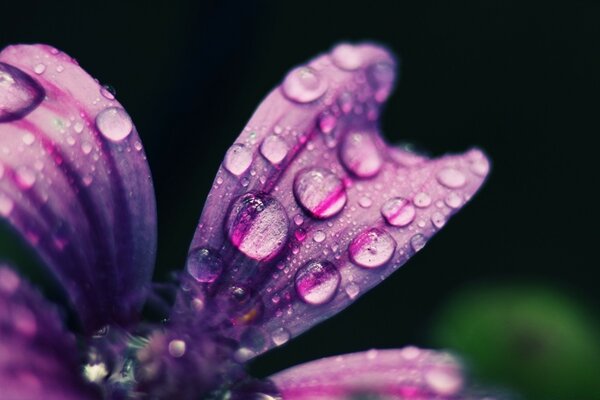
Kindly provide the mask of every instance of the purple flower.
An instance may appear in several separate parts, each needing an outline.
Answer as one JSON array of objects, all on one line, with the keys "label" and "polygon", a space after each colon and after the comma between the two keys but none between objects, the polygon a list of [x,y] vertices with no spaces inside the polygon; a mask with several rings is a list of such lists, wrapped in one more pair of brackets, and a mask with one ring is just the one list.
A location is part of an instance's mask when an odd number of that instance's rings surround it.
[{"label": "purple flower", "polygon": [[67,332],[54,308],[8,266],[0,266],[0,397],[4,399],[165,398],[256,399],[339,399],[346,398],[459,399],[479,397],[465,385],[459,363],[450,355],[409,347],[399,350],[376,350],[319,360],[284,371],[267,380],[252,379],[244,372],[244,362],[283,343],[343,309],[406,262],[475,194],[487,175],[490,163],[480,150],[432,159],[386,144],[379,133],[378,118],[382,105],[393,89],[397,61],[383,48],[369,44],[342,44],[290,72],[281,84],[266,97],[227,153],[213,185],[193,239],[170,318],[162,325],[140,322],[140,310],[148,295],[156,248],[156,210],[150,173],[141,142],[131,119],[111,93],[79,67],[74,59],[44,44],[11,46],[0,52],[0,215],[32,247],[66,292],[80,324],[77,336]]}]

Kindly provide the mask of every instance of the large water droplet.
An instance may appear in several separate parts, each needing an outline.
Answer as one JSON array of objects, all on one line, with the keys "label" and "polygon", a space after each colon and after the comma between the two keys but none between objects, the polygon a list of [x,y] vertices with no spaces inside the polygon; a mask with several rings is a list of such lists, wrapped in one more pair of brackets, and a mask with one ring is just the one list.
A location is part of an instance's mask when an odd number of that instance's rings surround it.
[{"label": "large water droplet", "polygon": [[437,175],[437,178],[440,183],[445,186],[452,189],[455,188],[460,188],[466,184],[466,176],[460,171],[454,168],[448,167],[450,168],[445,168],[439,171]]},{"label": "large water droplet", "polygon": [[392,257],[396,248],[396,243],[392,236],[384,230],[377,228],[371,228],[359,234],[349,245],[349,256],[352,262],[359,266],[367,268],[377,268],[387,263]]},{"label": "large water droplet", "polygon": [[28,74],[17,68],[6,63],[0,62],[0,123],[16,120],[22,118],[33,110],[41,103],[45,96],[45,92],[42,86]]},{"label": "large water droplet", "polygon": [[335,65],[342,69],[352,71],[350,70],[355,70],[361,67],[363,62],[362,54],[356,46],[344,43],[342,43],[335,47],[331,55],[333,61]]},{"label": "large water droplet", "polygon": [[269,135],[262,143],[260,149],[262,155],[273,164],[278,164],[286,157],[288,150],[288,146],[286,142],[280,137],[276,135]]},{"label": "large water droplet", "polygon": [[302,103],[311,102],[318,99],[326,92],[328,85],[327,80],[319,76],[318,72],[310,67],[298,67],[289,72],[282,85],[283,94],[291,100]]},{"label": "large water droplet", "polygon": [[340,212],[346,204],[347,198],[345,187],[342,181],[331,171],[321,168],[309,168],[299,172],[294,181],[294,194],[297,200],[303,208],[313,216],[321,219],[328,218]]},{"label": "large water droplet", "polygon": [[284,328],[279,328],[272,332],[271,337],[273,341],[273,342],[276,346],[280,346],[286,343],[290,338],[290,333]]},{"label": "large water droplet", "polygon": [[393,65],[388,62],[379,62],[370,66],[367,70],[367,77],[368,81],[375,91],[375,99],[379,102],[383,102],[390,94],[395,78],[395,70]]},{"label": "large water droplet", "polygon": [[356,283],[352,282],[351,282],[346,285],[344,290],[350,299],[354,299],[358,296],[360,292],[360,288]]},{"label": "large water droplet", "polygon": [[97,116],[95,121],[98,129],[103,136],[112,141],[118,142],[124,139],[132,132],[133,126],[132,120],[128,114],[123,108],[117,107],[110,107],[101,111]]},{"label": "large water droplet", "polygon": [[340,155],[343,165],[352,173],[356,176],[362,178],[367,178],[375,176],[381,169],[383,161],[374,140],[373,133],[365,132],[350,132],[345,137],[340,149]]},{"label": "large water droplet", "polygon": [[295,287],[298,294],[302,300],[309,304],[318,305],[326,303],[332,299],[335,294],[341,279],[339,272],[333,264],[327,261],[313,261],[306,264],[297,271],[295,278]]},{"label": "large water droplet", "polygon": [[187,270],[191,276],[199,282],[207,283],[214,282],[219,277],[223,270],[223,262],[220,256],[214,251],[204,248],[198,248],[191,251],[188,257],[186,265]]},{"label": "large water droplet", "polygon": [[236,143],[231,146],[226,153],[223,165],[228,171],[237,176],[242,174],[248,169],[252,162],[252,153],[250,149],[242,144],[238,144]]},{"label": "large water droplet", "polygon": [[384,203],[381,209],[381,213],[389,224],[393,226],[402,227],[409,225],[414,219],[416,214],[416,210],[411,204],[409,200],[401,197],[396,197],[391,199],[390,199]]},{"label": "large water droplet", "polygon": [[232,205],[226,226],[229,238],[238,249],[247,256],[253,259],[260,260],[272,258],[282,249],[287,239],[289,224],[288,218],[284,208],[277,200],[268,194],[249,192],[235,200]]},{"label": "large water droplet", "polygon": [[427,239],[424,235],[419,233],[411,237],[410,242],[411,246],[415,252],[417,252],[421,250],[426,244],[427,243]]}]

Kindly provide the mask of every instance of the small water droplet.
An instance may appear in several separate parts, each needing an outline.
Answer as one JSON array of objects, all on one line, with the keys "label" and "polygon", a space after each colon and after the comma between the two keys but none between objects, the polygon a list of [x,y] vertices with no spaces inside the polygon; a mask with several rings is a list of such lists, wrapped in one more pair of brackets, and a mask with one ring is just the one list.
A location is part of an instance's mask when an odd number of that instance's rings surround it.
[{"label": "small water droplet", "polygon": [[174,339],[169,342],[168,347],[168,351],[171,356],[175,358],[179,358],[181,357],[185,354],[186,350],[186,342],[182,340],[178,339]]},{"label": "small water droplet", "polygon": [[368,208],[372,206],[373,202],[371,198],[364,196],[361,197],[360,197],[358,201],[359,205],[363,208]]},{"label": "small water droplet", "polygon": [[363,62],[363,58],[361,52],[356,46],[344,43],[343,43],[336,46],[332,52],[331,56],[334,64],[340,68],[346,70],[350,71],[355,70],[361,67]]},{"label": "small water droplet", "polygon": [[276,346],[280,346],[286,343],[290,338],[290,333],[284,328],[279,328],[272,332],[271,337],[271,338],[273,342]]},{"label": "small water droplet", "polygon": [[289,221],[284,208],[274,197],[264,193],[249,192],[236,199],[232,205],[226,226],[230,242],[251,259],[262,260],[274,257],[284,246],[288,236]]},{"label": "small water droplet", "polygon": [[59,65],[56,67],[56,71],[59,73],[63,72],[65,68],[64,67],[63,65]]},{"label": "small water droplet", "polygon": [[297,214],[293,219],[295,224],[298,226],[302,225],[304,221],[303,217],[299,214]]},{"label": "small water droplet", "polygon": [[321,131],[325,134],[328,134],[332,132],[335,127],[337,123],[337,118],[332,113],[328,112],[325,112],[320,115],[319,120],[319,127]]},{"label": "small water droplet", "polygon": [[414,219],[416,215],[416,210],[411,204],[409,200],[401,197],[396,197],[388,200],[384,203],[381,209],[381,213],[389,225],[400,227],[404,227],[410,224]]},{"label": "small water droplet", "polygon": [[103,136],[112,141],[117,142],[121,141],[127,137],[133,131],[133,124],[131,118],[123,108],[117,107],[110,107],[101,111],[97,116],[95,121],[98,129]]},{"label": "small water droplet", "polygon": [[375,143],[373,133],[369,132],[350,132],[345,136],[340,149],[340,157],[343,164],[351,173],[360,178],[369,178],[374,176],[380,171],[383,164],[383,160]]},{"label": "small water droplet", "polygon": [[419,233],[412,236],[410,240],[411,246],[415,252],[417,252],[421,250],[426,244],[427,243],[427,239],[424,235]]},{"label": "small water droplet", "polygon": [[255,327],[250,327],[240,336],[240,345],[250,349],[256,353],[261,353],[267,349],[269,344],[268,342],[268,338],[263,330],[259,328]]},{"label": "small water droplet", "polygon": [[43,88],[36,80],[26,73],[16,67],[0,62],[0,123],[12,121],[22,118],[36,108],[43,100],[45,96],[45,92]]},{"label": "small water droplet", "polygon": [[348,296],[350,299],[354,299],[358,296],[360,292],[360,288],[356,283],[352,282],[349,282],[345,287],[345,291]]},{"label": "small water droplet", "polygon": [[396,243],[392,236],[384,230],[377,228],[371,228],[357,235],[350,244],[348,250],[351,261],[357,265],[366,268],[377,268],[387,263],[392,257],[396,248]]},{"label": "small water droplet", "polygon": [[466,176],[460,171],[454,168],[450,167],[449,168],[445,168],[439,171],[437,175],[437,178],[440,184],[452,189],[459,188],[466,184]]},{"label": "small water droplet", "polygon": [[414,360],[420,356],[421,352],[417,347],[413,346],[408,346],[401,349],[401,355],[404,359],[409,360]]},{"label": "small water droplet", "polygon": [[252,153],[250,149],[242,144],[235,143],[228,150],[225,156],[224,162],[224,166],[228,171],[237,176],[241,175],[248,169],[252,162]]},{"label": "small water droplet", "polygon": [[186,262],[186,268],[188,272],[196,281],[204,283],[210,283],[215,281],[222,273],[224,266],[223,262],[220,256],[215,252],[206,248],[198,248],[191,251]]},{"label": "small water droplet", "polygon": [[310,67],[298,67],[289,72],[282,85],[282,89],[285,96],[291,100],[302,103],[306,103],[314,101],[321,97],[326,91],[328,87],[327,81],[319,76],[319,73]]},{"label": "small water droplet", "polygon": [[[21,281],[19,276],[15,272],[10,269],[6,267],[0,267],[0,291],[7,295],[11,295],[16,292],[19,286]],[[0,193],[0,213],[1,215],[2,200],[2,196]]]},{"label": "small water droplet", "polygon": [[481,153],[480,156],[474,160],[472,162],[470,166],[471,171],[475,174],[481,177],[483,177],[487,175],[489,171],[490,167],[489,162]]},{"label": "small water droplet", "polygon": [[107,99],[112,100],[116,99],[115,98],[116,92],[115,88],[109,85],[104,85],[100,87],[100,91],[101,95]]},{"label": "small water droplet", "polygon": [[339,96],[338,100],[338,104],[343,113],[347,114],[351,112],[354,107],[354,99],[352,93],[348,92],[344,92]]},{"label": "small water droplet", "polygon": [[76,133],[80,133],[82,132],[84,127],[83,123],[79,121],[74,124],[73,128]]},{"label": "small water droplet", "polygon": [[15,174],[15,179],[20,188],[26,190],[31,188],[34,184],[36,180],[36,176],[34,172],[29,168],[25,166],[21,166],[16,169]]},{"label": "small water droplet", "polygon": [[426,208],[430,206],[432,202],[432,199],[427,193],[421,192],[414,196],[413,203],[416,207],[422,208]]},{"label": "small water droplet", "polygon": [[450,396],[456,394],[461,390],[463,383],[460,373],[450,366],[437,366],[439,367],[434,367],[425,372],[425,380],[432,390],[439,395],[446,396]]},{"label": "small water droplet", "polygon": [[28,132],[23,135],[22,140],[25,145],[29,145],[33,144],[35,140],[35,136],[32,133]]},{"label": "small water droplet", "polygon": [[298,228],[294,233],[295,236],[298,241],[304,241],[306,238],[307,233],[306,232],[304,229],[300,228]]},{"label": "small water droplet", "polygon": [[431,219],[432,223],[437,229],[441,229],[445,224],[446,223],[446,219],[444,215],[440,212],[436,212],[432,214]]},{"label": "small water droplet", "polygon": [[317,243],[320,243],[324,241],[326,237],[326,235],[323,231],[319,230],[315,232],[313,236],[313,240]]},{"label": "small water droplet", "polygon": [[297,271],[295,278],[295,285],[296,291],[302,300],[309,304],[316,305],[320,305],[328,302],[332,299],[336,292],[341,278],[338,270],[333,264],[327,261],[313,261],[306,264]]},{"label": "small water droplet", "polygon": [[462,205],[463,201],[462,197],[457,193],[455,192],[451,192],[446,196],[445,201],[446,205],[451,208],[457,209],[458,208]]},{"label": "small water droplet", "polygon": [[346,191],[343,182],[331,171],[321,168],[309,168],[299,172],[294,181],[294,185],[293,189],[295,197],[302,207],[314,217],[322,219],[328,218],[333,216],[340,212],[345,206],[347,199]]},{"label": "small water droplet", "polygon": [[288,150],[288,146],[286,142],[280,137],[276,135],[269,135],[262,143],[260,149],[262,155],[269,161],[273,164],[278,164],[286,157]]},{"label": "small water droplet", "polygon": [[389,95],[392,89],[395,77],[395,70],[393,65],[388,62],[379,62],[370,66],[367,70],[367,79],[369,83],[375,91],[375,100],[382,103]]},{"label": "small water droplet", "polygon": [[46,69],[46,65],[42,63],[39,63],[34,66],[34,72],[39,75],[44,73],[44,72]]},{"label": "small water droplet", "polygon": [[4,194],[0,193],[0,215],[4,217],[8,217],[12,211],[14,206],[14,202],[8,197]]}]

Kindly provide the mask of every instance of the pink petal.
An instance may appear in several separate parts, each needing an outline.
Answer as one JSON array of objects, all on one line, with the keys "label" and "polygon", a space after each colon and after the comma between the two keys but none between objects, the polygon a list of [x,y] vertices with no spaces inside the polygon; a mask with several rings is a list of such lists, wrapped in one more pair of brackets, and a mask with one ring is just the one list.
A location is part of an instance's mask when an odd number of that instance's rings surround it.
[{"label": "pink petal", "polygon": [[177,311],[203,325],[216,326],[226,335],[242,342],[243,358],[253,356],[286,341],[343,309],[406,262],[469,200],[481,185],[489,169],[488,159],[479,150],[429,159],[386,144],[380,135],[377,120],[382,104],[392,89],[396,64],[394,58],[383,48],[368,44],[354,45],[343,44],[288,74],[283,83],[267,96],[228,152],[215,180],[190,248],[187,270],[191,277],[185,287],[186,293]]},{"label": "pink petal", "polygon": [[6,219],[38,253],[64,286],[87,331],[91,332],[109,323],[126,324],[134,320],[142,304],[151,275],[155,256],[156,227],[155,204],[150,174],[140,140],[130,118],[111,93],[79,67],[75,60],[51,47],[43,45],[18,45],[5,48],[0,54],[0,217]]},{"label": "pink petal", "polygon": [[283,400],[341,400],[359,398],[412,399],[416,400],[443,399],[472,399],[477,398],[464,392],[464,380],[459,363],[451,355],[409,347],[398,350],[374,350],[321,359],[296,366],[276,374],[270,378],[278,388]]},{"label": "pink petal", "polygon": [[80,373],[77,354],[77,349],[74,337],[65,331],[56,311],[37,293],[15,273],[4,265],[0,265],[0,398],[25,400],[29,399],[68,400],[78,400],[98,398],[101,397],[85,384]]}]

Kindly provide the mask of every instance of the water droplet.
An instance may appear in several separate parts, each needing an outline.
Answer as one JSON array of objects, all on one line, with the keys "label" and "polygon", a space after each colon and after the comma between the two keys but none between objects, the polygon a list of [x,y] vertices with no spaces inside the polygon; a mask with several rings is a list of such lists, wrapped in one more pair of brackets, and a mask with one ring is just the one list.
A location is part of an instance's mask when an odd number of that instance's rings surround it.
[{"label": "water droplet", "polygon": [[326,134],[328,134],[332,132],[335,127],[337,123],[337,119],[332,113],[328,112],[325,112],[320,115],[319,120],[319,127],[322,132]]},{"label": "water droplet", "polygon": [[280,137],[276,135],[269,135],[262,143],[260,149],[262,155],[269,161],[273,164],[278,164],[286,157],[288,150],[288,146],[286,142]]},{"label": "water droplet", "polygon": [[426,244],[427,243],[427,239],[424,235],[419,233],[412,236],[410,240],[411,246],[415,252],[417,252],[421,250]]},{"label": "water droplet", "polygon": [[425,373],[425,380],[431,389],[436,393],[443,396],[450,396],[456,394],[461,390],[463,382],[459,372],[450,366],[440,366],[438,367],[433,367]]},{"label": "water droplet", "polygon": [[[11,270],[6,267],[0,267],[0,291],[7,295],[12,295],[18,288],[21,282],[19,276],[15,272]],[[2,200],[2,196],[0,193],[0,213],[1,215]]]},{"label": "water droplet", "polygon": [[42,86],[30,76],[21,70],[11,65],[0,62],[0,123],[7,122],[19,119],[30,113],[41,103],[45,96],[45,92]]},{"label": "water droplet", "polygon": [[352,93],[348,92],[344,92],[339,96],[338,100],[338,104],[343,113],[347,114],[351,112],[354,106],[354,99]]},{"label": "water droplet", "polygon": [[401,356],[406,360],[414,360],[420,356],[421,352],[417,347],[413,346],[408,346],[401,349]]},{"label": "water droplet", "polygon": [[395,78],[395,70],[393,65],[388,62],[379,62],[370,66],[367,70],[367,79],[368,81],[375,91],[375,99],[379,102],[383,102],[390,94]]},{"label": "water droplet", "polygon": [[386,201],[381,208],[381,212],[387,223],[393,226],[402,227],[409,225],[414,219],[416,215],[416,210],[411,204],[409,200],[401,197],[396,197]]},{"label": "water droplet", "polygon": [[328,87],[327,81],[319,76],[318,72],[309,67],[298,67],[289,72],[285,78],[282,87],[283,93],[291,100],[302,103],[306,103],[314,101],[321,97],[326,91]]},{"label": "water droplet", "polygon": [[100,91],[101,95],[107,99],[112,100],[114,100],[115,99],[116,91],[112,86],[108,85],[103,85],[105,86],[101,86]]},{"label": "water droplet", "polygon": [[228,150],[225,156],[224,162],[224,166],[228,171],[237,176],[241,175],[248,169],[252,162],[252,153],[250,149],[242,144],[233,144]]},{"label": "water droplet", "polygon": [[367,132],[350,132],[345,136],[340,149],[340,155],[342,163],[351,173],[360,178],[367,178],[375,176],[380,170],[383,164],[383,160],[375,143],[373,133]]},{"label": "water droplet", "polygon": [[342,43],[335,47],[331,55],[334,64],[342,69],[351,71],[359,68],[362,66],[363,60],[362,54],[359,49],[355,46],[346,43]]},{"label": "water droplet", "polygon": [[267,343],[268,338],[263,330],[259,328],[255,327],[250,327],[240,336],[240,345],[250,349],[256,353],[261,353],[267,349],[269,344]]},{"label": "water droplet", "polygon": [[319,230],[314,233],[313,239],[316,243],[320,243],[324,241],[326,237],[326,235],[323,231]]},{"label": "water droplet", "polygon": [[358,201],[359,205],[363,208],[369,208],[373,204],[373,200],[372,202],[371,198],[365,196],[361,196]]},{"label": "water droplet", "polygon": [[421,192],[414,196],[413,203],[414,205],[420,208],[426,208],[430,206],[432,202],[432,199],[427,193]]},{"label": "water droplet", "polygon": [[300,241],[304,241],[306,237],[307,234],[305,230],[301,228],[298,228],[295,232],[294,234],[297,240]]},{"label": "water droplet", "polygon": [[459,194],[455,192],[451,192],[446,196],[445,201],[446,205],[451,208],[455,208],[454,209],[458,208],[462,205],[463,201],[463,200]]},{"label": "water droplet", "polygon": [[59,65],[56,67],[56,71],[59,73],[63,72],[64,71],[64,67],[63,65]]},{"label": "water droplet", "polygon": [[83,123],[79,121],[74,124],[73,128],[76,133],[80,133],[82,132],[84,127]]},{"label": "water droplet", "polygon": [[456,188],[460,188],[466,184],[466,176],[460,171],[454,168],[448,167],[450,168],[445,168],[438,172],[437,177],[439,183],[447,187],[452,189]]},{"label": "water droplet", "polygon": [[276,346],[280,346],[286,343],[290,338],[290,333],[284,328],[279,328],[272,332],[271,337],[271,338]]},{"label": "water droplet", "polygon": [[42,63],[39,63],[35,65],[33,69],[35,73],[39,75],[43,73],[46,69],[46,65]]},{"label": "water droplet", "polygon": [[328,218],[333,216],[340,212],[345,206],[347,199],[346,191],[343,182],[332,172],[322,168],[309,168],[299,172],[294,181],[294,195],[302,207],[314,217],[322,219]]},{"label": "water droplet", "polygon": [[396,243],[392,236],[384,230],[377,228],[371,228],[359,234],[349,245],[349,256],[352,262],[359,266],[367,268],[377,268],[387,263],[392,257],[396,247]]},{"label": "water droplet", "polygon": [[196,281],[204,283],[210,283],[215,281],[219,277],[223,270],[224,266],[221,257],[215,252],[206,248],[198,248],[191,251],[186,262],[186,267],[188,272]]},{"label": "water droplet", "polygon": [[441,229],[445,224],[446,223],[446,219],[444,215],[439,212],[436,212],[432,214],[431,219],[432,223],[437,229]]},{"label": "water droplet", "polygon": [[169,341],[168,347],[168,351],[171,356],[176,358],[180,358],[181,357],[185,354],[186,350],[186,342],[182,340],[176,339]]},{"label": "water droplet", "polygon": [[360,292],[360,288],[356,283],[352,282],[349,282],[345,287],[345,291],[348,296],[350,299],[354,299],[358,296]]},{"label": "water droplet", "polygon": [[88,142],[83,142],[81,146],[82,152],[87,155],[88,154],[90,154],[93,149],[92,145]]},{"label": "water droplet", "polygon": [[471,162],[470,168],[473,173],[481,177],[486,176],[488,173],[490,168],[489,161],[480,153],[478,158],[477,158]]},{"label": "water droplet", "polygon": [[244,254],[252,259],[261,260],[272,258],[281,250],[287,239],[289,224],[288,218],[284,208],[277,200],[268,194],[250,192],[241,196],[233,202],[226,226],[229,238],[233,244]]},{"label": "water droplet", "polygon": [[295,277],[295,285],[296,291],[302,300],[309,304],[318,305],[326,303],[332,299],[338,287],[341,277],[336,267],[331,263],[327,261],[311,261],[299,269]]},{"label": "water droplet", "polygon": [[35,140],[35,136],[32,133],[28,132],[23,135],[22,140],[25,145],[29,145],[33,144]]},{"label": "water droplet", "polygon": [[123,108],[117,107],[110,107],[101,111],[97,116],[95,121],[98,129],[103,136],[112,141],[117,142],[126,138],[133,130],[133,124],[131,118]]},{"label": "water droplet", "polygon": [[304,221],[303,217],[299,214],[297,214],[293,219],[295,224],[298,226],[302,225]]},{"label": "water droplet", "polygon": [[29,189],[33,186],[36,180],[36,176],[34,172],[29,168],[25,166],[21,166],[16,169],[15,174],[15,179],[20,188],[25,189],[23,190]]}]

